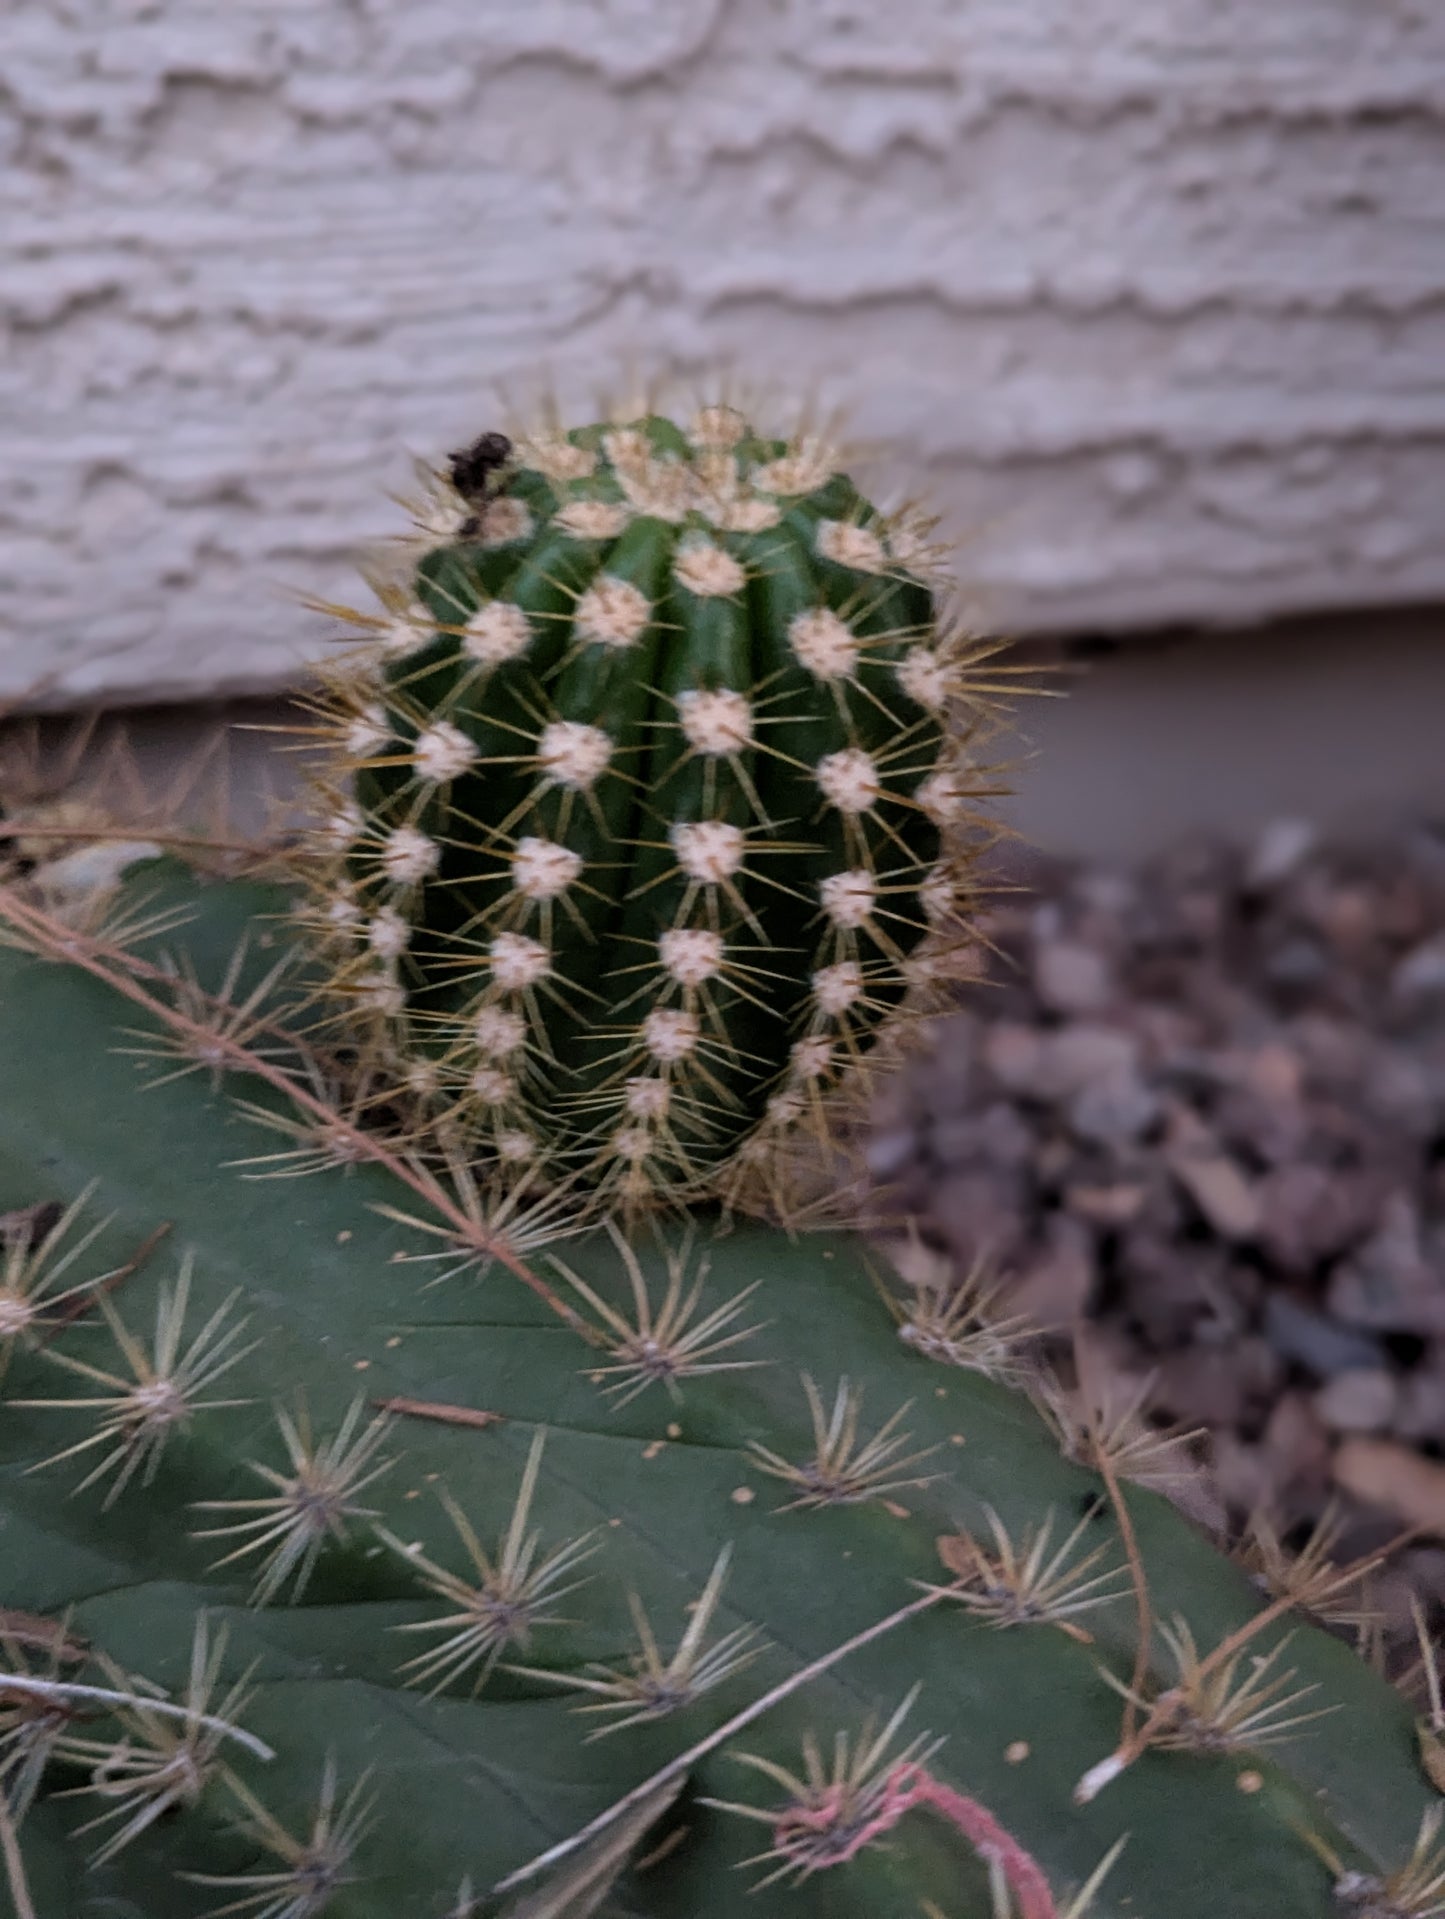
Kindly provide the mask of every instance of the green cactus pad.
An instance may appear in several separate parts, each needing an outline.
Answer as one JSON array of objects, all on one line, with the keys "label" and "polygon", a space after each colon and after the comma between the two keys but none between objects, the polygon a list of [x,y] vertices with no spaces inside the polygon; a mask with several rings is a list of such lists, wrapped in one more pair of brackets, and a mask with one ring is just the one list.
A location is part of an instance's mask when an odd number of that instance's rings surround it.
[{"label": "green cactus pad", "polygon": [[924,530],[916,515],[880,516],[816,439],[759,441],[739,412],[711,406],[685,432],[657,416],[524,441],[486,495],[466,499],[438,474],[397,573],[379,586],[385,609],[336,676],[328,802],[313,841],[311,924],[326,933],[352,1014],[385,1034],[386,1057],[460,1134],[516,1167],[542,1158],[608,1194],[692,1197],[776,1159],[777,1136],[818,1115],[957,934],[962,884],[941,832],[966,820],[979,781],[944,713],[968,695],[967,646],[943,630]]},{"label": "green cactus pad", "polygon": [[[1028,1400],[964,1362],[999,1351],[955,1319],[945,1338],[902,1338],[847,1239],[649,1227],[529,1243],[545,1226],[357,1124],[264,975],[282,953],[283,894],[245,883],[194,888],[160,868],[144,877],[192,918],[169,965],[154,939],[119,949],[0,895],[0,918],[25,951],[0,951],[0,1213],[7,1213],[0,1316],[0,1899],[53,1919],[391,1919],[489,1913],[691,1919],[819,1913],[834,1919],[1056,1919],[1120,1838],[1126,1843],[1087,1907],[1094,1919],[1338,1919],[1349,1912],[1423,1919],[1439,1859],[1412,1846],[1436,1798],[1418,1767],[1410,1711],[1341,1641],[1296,1616],[1272,1619],[1205,1688],[1189,1668],[1260,1615],[1261,1593],[1156,1494],[1125,1491],[1156,1626],[1144,1646],[1121,1533],[1097,1473],[1069,1460]],[[1086,1804],[1075,1788],[1119,1743],[1123,1686],[1137,1690],[1160,1735]]]}]

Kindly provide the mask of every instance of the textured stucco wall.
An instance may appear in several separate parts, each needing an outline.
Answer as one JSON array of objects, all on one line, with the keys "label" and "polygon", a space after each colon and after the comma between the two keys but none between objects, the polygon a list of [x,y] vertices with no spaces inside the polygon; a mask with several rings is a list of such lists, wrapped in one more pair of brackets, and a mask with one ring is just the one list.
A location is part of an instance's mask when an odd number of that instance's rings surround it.
[{"label": "textured stucco wall", "polygon": [[347,589],[349,547],[391,523],[383,492],[406,481],[405,446],[435,454],[489,419],[491,381],[612,370],[626,353],[692,370],[720,357],[851,400],[858,430],[895,444],[971,545],[965,556],[999,619],[1042,629],[1218,617],[1445,594],[1445,5],[1428,0],[660,0],[11,0],[0,53],[0,415],[0,698],[45,676],[53,697],[273,684],[291,675],[322,629],[288,594]]}]

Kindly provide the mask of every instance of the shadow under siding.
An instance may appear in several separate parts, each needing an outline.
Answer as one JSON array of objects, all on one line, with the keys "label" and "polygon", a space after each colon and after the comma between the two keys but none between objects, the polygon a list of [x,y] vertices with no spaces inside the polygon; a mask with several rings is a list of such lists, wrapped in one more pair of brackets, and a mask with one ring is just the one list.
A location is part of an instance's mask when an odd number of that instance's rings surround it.
[{"label": "shadow under siding", "polygon": [[[1322,616],[1249,629],[1169,632],[1019,644],[1017,660],[1038,662],[1041,680],[1060,697],[1025,697],[999,754],[1016,762],[1015,795],[1001,810],[1026,841],[1046,854],[1131,861],[1198,829],[1248,837],[1279,816],[1303,816],[1335,836],[1367,836],[1411,817],[1445,817],[1445,607]],[[308,724],[306,712],[280,692],[273,697],[121,708],[103,716],[81,759],[92,774],[102,765],[108,737],[123,732],[144,788],[158,796],[219,737],[225,743],[212,778],[223,787],[232,832],[253,835],[300,786],[305,753],[279,730]],[[78,736],[73,716],[0,719],[0,804],[11,768],[32,758],[45,777],[59,776]]]}]

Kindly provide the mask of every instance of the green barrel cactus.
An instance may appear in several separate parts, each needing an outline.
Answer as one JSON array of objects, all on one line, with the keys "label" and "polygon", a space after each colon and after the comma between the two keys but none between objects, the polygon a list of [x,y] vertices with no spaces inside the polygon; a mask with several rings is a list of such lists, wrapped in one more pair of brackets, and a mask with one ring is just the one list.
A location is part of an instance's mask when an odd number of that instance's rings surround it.
[{"label": "green barrel cactus", "polygon": [[489,1185],[464,1144],[422,1144],[317,1009],[315,956],[287,923],[288,889],[243,877],[204,883],[158,861],[95,910],[55,916],[38,888],[0,887],[0,1903],[20,1919],[734,1919],[1080,1919],[1427,1919],[1445,1909],[1445,1850],[1412,1710],[1330,1628],[1348,1581],[1310,1555],[1236,1567],[1131,1474],[1159,1466],[1158,1442],[1040,1388],[1017,1390],[1026,1357],[980,1295],[895,1291],[844,1236],[672,1220],[579,1222],[555,1189]]},{"label": "green barrel cactus", "polygon": [[963,736],[983,709],[967,668],[980,655],[940,613],[936,556],[915,510],[885,517],[866,501],[817,436],[762,440],[736,409],[706,406],[686,431],[656,414],[511,442],[492,433],[433,474],[399,561],[376,580],[382,612],[349,616],[365,639],[331,678],[325,801],[311,848],[310,924],[327,937],[349,1014],[369,1017],[386,1063],[471,1150],[517,1168],[543,1164],[612,1200],[693,1199],[778,1170],[782,1136],[818,1119],[926,985],[960,926],[965,859],[942,835],[969,817],[981,774],[966,761]]}]

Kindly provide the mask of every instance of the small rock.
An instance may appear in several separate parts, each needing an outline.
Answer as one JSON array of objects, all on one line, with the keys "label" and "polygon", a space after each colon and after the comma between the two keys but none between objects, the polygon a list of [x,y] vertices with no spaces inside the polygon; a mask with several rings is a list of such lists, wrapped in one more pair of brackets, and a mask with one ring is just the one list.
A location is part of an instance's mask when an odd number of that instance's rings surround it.
[{"label": "small rock", "polygon": [[1056,1188],[1067,1178],[1078,1157],[1073,1142],[1064,1136],[1050,1136],[1041,1140],[1035,1149],[1034,1164],[1038,1184],[1046,1189]]},{"label": "small rock", "polygon": [[1105,956],[1092,948],[1073,941],[1055,940],[1039,946],[1034,956],[1033,977],[1035,988],[1042,1003],[1052,1011],[1067,1015],[1098,1013],[1111,1002],[1115,991],[1112,973]]},{"label": "small rock", "polygon": [[1194,1105],[1179,1099],[1171,1099],[1168,1108],[1168,1121],[1165,1145],[1170,1153],[1179,1154],[1187,1153],[1203,1157],[1216,1156],[1222,1148],[1214,1130]]},{"label": "small rock", "polygon": [[1291,1040],[1299,1052],[1307,1075],[1316,1082],[1335,1089],[1353,1088],[1367,1070],[1372,1051],[1372,1037],[1362,1028],[1316,1010],[1292,1019],[1289,1029]]},{"label": "small rock", "polygon": [[1092,1084],[1122,1081],[1139,1078],[1139,1043],[1133,1034],[1109,1026],[1079,1022],[1039,1037],[1043,1040],[1033,1085],[1027,1089],[1037,1096],[1058,1101],[1067,1101]]},{"label": "small rock", "polygon": [[917,1156],[920,1145],[920,1136],[913,1128],[895,1127],[885,1131],[875,1132],[869,1142],[866,1151],[866,1162],[869,1173],[880,1182],[891,1181],[908,1168]]},{"label": "small rock", "polygon": [[1080,1139],[1109,1146],[1123,1146],[1142,1138],[1159,1117],[1160,1101],[1134,1072],[1127,1072],[1094,1080],[1073,1097],[1068,1106],[1068,1119],[1072,1130]]},{"label": "small rock", "polygon": [[1252,1263],[1236,1261],[1227,1266],[1224,1282],[1227,1304],[1221,1307],[1221,1314],[1242,1313],[1253,1322],[1258,1319],[1266,1289],[1266,1282],[1258,1267]]},{"label": "small rock", "polygon": [[1382,1431],[1391,1425],[1396,1413],[1398,1398],[1398,1385],[1394,1375],[1379,1368],[1349,1370],[1338,1373],[1313,1395],[1313,1405],[1323,1423],[1333,1431],[1366,1433]]},{"label": "small rock", "polygon": [[967,1266],[980,1259],[1005,1265],[1014,1263],[1024,1232],[1024,1199],[1020,1183],[999,1171],[972,1171],[953,1174],[941,1183],[933,1201],[932,1212],[934,1223],[961,1263]]},{"label": "small rock", "polygon": [[1320,889],[1318,900],[1313,905],[1313,918],[1337,953],[1356,966],[1364,963],[1376,946],[1379,933],[1379,904],[1369,889],[1362,886],[1342,885]]},{"label": "small rock", "polygon": [[1437,1359],[1436,1364],[1418,1367],[1402,1378],[1393,1426],[1394,1433],[1404,1439],[1445,1443],[1445,1366]]},{"label": "small rock", "polygon": [[1001,1101],[989,1105],[983,1113],[984,1135],[984,1156],[991,1165],[1006,1168],[1022,1167],[1031,1159],[1035,1146],[1035,1135],[1015,1106]]},{"label": "small rock", "polygon": [[1248,1086],[1237,1086],[1226,1091],[1215,1109],[1216,1127],[1222,1139],[1272,1168],[1297,1162],[1307,1151],[1310,1128],[1309,1110],[1302,1101],[1284,1101],[1265,1098]]},{"label": "small rock", "polygon": [[932,1156],[938,1166],[948,1171],[978,1161],[982,1155],[983,1131],[979,1115],[960,1112],[935,1115],[928,1126],[927,1137]]},{"label": "small rock", "polygon": [[[1240,1340],[1246,1328],[1255,1318],[1254,1308],[1259,1288],[1258,1275],[1235,1266],[1228,1269],[1218,1284],[1209,1284],[1209,1312],[1194,1323],[1193,1337],[1203,1344],[1230,1347]],[[1261,1333],[1249,1337],[1250,1350],[1259,1356],[1260,1369],[1268,1371],[1271,1392],[1277,1390],[1284,1377],[1285,1363]]]},{"label": "small rock", "polygon": [[1229,892],[1199,888],[1182,891],[1175,902],[1174,911],[1176,923],[1185,936],[1201,947],[1213,947],[1219,944],[1233,917],[1233,903]]},{"label": "small rock", "polygon": [[1283,1363],[1274,1348],[1260,1334],[1252,1333],[1241,1337],[1233,1350],[1235,1359],[1245,1383],[1247,1391],[1252,1398],[1273,1402],[1280,1390],[1284,1376]]},{"label": "small rock", "polygon": [[[1161,1237],[1182,1240],[1191,1224],[1193,1212],[1175,1182],[1164,1173],[1161,1167],[1152,1164],[1148,1169],[1156,1175],[1147,1187],[1145,1200],[1138,1219],[1140,1226]],[[1127,1171],[1132,1175],[1135,1169],[1132,1163]]]},{"label": "small rock", "polygon": [[1331,970],[1328,953],[1319,941],[1300,935],[1285,942],[1269,955],[1264,967],[1264,974],[1269,983],[1282,991],[1294,994],[1312,991],[1328,979]]},{"label": "small rock", "polygon": [[1152,1057],[1168,1058],[1172,1070],[1177,1071],[1187,1056],[1197,1052],[1202,1066],[1204,1059],[1205,1030],[1196,1012],[1182,1006],[1147,1001],[1130,1006],[1132,1025],[1145,1052]]},{"label": "small rock", "polygon": [[1152,1383],[1152,1375],[1142,1364],[1138,1347],[1116,1322],[1096,1316],[1083,1318],[1072,1330],[1072,1352],[1077,1398],[1112,1416],[1138,1404]]},{"label": "small rock", "polygon": [[915,1075],[917,1087],[925,1100],[936,1107],[945,1106],[955,1110],[964,1105],[970,1093],[978,1047],[977,1033],[972,1020],[960,1015],[934,1022],[930,1032],[928,1050],[919,1063]]},{"label": "small rock", "polygon": [[1257,840],[1247,859],[1244,876],[1246,885],[1253,891],[1271,891],[1288,879],[1308,857],[1317,844],[1318,832],[1311,822],[1296,818],[1281,818],[1270,823]]},{"label": "small rock", "polygon": [[1399,1539],[1399,1529],[1387,1514],[1362,1502],[1353,1499],[1344,1503],[1340,1517],[1341,1521],[1330,1556],[1341,1565],[1373,1556],[1388,1549]]},{"label": "small rock", "polygon": [[1032,1095],[1040,1080],[1042,1062],[1045,1050],[1045,1036],[1036,1029],[1011,1022],[1001,1022],[987,1027],[981,1047],[981,1056],[984,1068],[997,1086],[1008,1093]]},{"label": "small rock", "polygon": [[1074,1184],[1067,1187],[1064,1194],[1064,1204],[1071,1213],[1092,1223],[1112,1228],[1128,1224],[1137,1217],[1145,1201],[1147,1190],[1142,1184],[1115,1183],[1107,1185]]},{"label": "small rock", "polygon": [[1223,1256],[1218,1247],[1182,1246],[1142,1229],[1129,1233],[1118,1255],[1118,1269],[1126,1287],[1130,1316],[1154,1350],[1163,1350],[1188,1340],[1200,1321],[1212,1315],[1222,1282]]},{"label": "small rock", "polygon": [[1327,1484],[1331,1454],[1329,1434],[1306,1395],[1294,1388],[1283,1393],[1271,1410],[1259,1442],[1280,1500],[1308,1501],[1312,1495],[1322,1494]]},{"label": "small rock", "polygon": [[[1412,1599],[1418,1599],[1416,1588],[1404,1563],[1387,1563],[1372,1570],[1358,1589],[1358,1601],[1362,1609],[1367,1611],[1375,1628],[1391,1639],[1412,1643],[1414,1638]],[[1363,1909],[1368,1916],[1372,1908],[1367,1907]],[[1387,1906],[1384,1913],[1391,1914]]]},{"label": "small rock", "polygon": [[989,1165],[1010,1168],[1022,1166],[1032,1158],[1035,1144],[1033,1133],[1014,1107],[1005,1102],[995,1102],[981,1112],[940,1114],[933,1118],[928,1132],[932,1154],[939,1166],[950,1169],[980,1161]]},{"label": "small rock", "polygon": [[1188,1426],[1228,1427],[1239,1424],[1245,1409],[1247,1386],[1234,1356],[1221,1349],[1190,1347],[1168,1354],[1160,1364],[1150,1396],[1151,1404],[1166,1412],[1171,1419]]},{"label": "small rock", "polygon": [[1426,1140],[1435,1132],[1441,1116],[1441,1105],[1423,1061],[1394,1048],[1381,1052],[1368,1068],[1364,1088],[1364,1099],[1371,1112],[1413,1139]]},{"label": "small rock", "polygon": [[1376,890],[1373,918],[1378,936],[1400,948],[1414,948],[1438,925],[1440,901],[1406,865],[1392,867]]},{"label": "small rock", "polygon": [[1407,1193],[1395,1192],[1387,1202],[1379,1229],[1333,1277],[1328,1293],[1329,1308],[1336,1317],[1357,1324],[1424,1335],[1445,1334],[1445,1273],[1435,1271],[1424,1254],[1419,1209]]},{"label": "small rock", "polygon": [[1387,1190],[1377,1173],[1332,1170],[1307,1161],[1274,1168],[1263,1177],[1257,1189],[1261,1207],[1260,1244],[1280,1268],[1289,1273],[1306,1273],[1337,1257],[1369,1231]]},{"label": "small rock", "polygon": [[1403,1005],[1410,1006],[1445,995],[1445,933],[1437,935],[1418,946],[1397,964],[1391,976],[1390,985],[1392,996]]},{"label": "small rock", "polygon": [[1303,1090],[1304,1078],[1302,1064],[1297,1052],[1280,1042],[1269,1042],[1253,1049],[1243,1056],[1238,1075],[1240,1082],[1259,1097],[1272,1105],[1291,1106],[1297,1102]]},{"label": "small rock", "polygon": [[1261,1221],[1261,1207],[1257,1191],[1233,1158],[1221,1151],[1208,1152],[1189,1142],[1171,1142],[1164,1151],[1169,1168],[1214,1231],[1227,1240],[1238,1241],[1251,1239],[1258,1233]]},{"label": "small rock", "polygon": [[1271,1464],[1257,1444],[1244,1440],[1236,1433],[1226,1429],[1212,1435],[1211,1462],[1217,1491],[1227,1508],[1241,1519],[1270,1503],[1274,1479]]},{"label": "small rock", "polygon": [[1061,1215],[1051,1219],[1046,1252],[1022,1268],[1007,1290],[1007,1311],[1022,1313],[1041,1329],[1067,1328],[1087,1311],[1093,1288],[1095,1267],[1091,1237],[1077,1223]]},{"label": "small rock", "polygon": [[1390,1511],[1407,1524],[1445,1536],[1445,1466],[1391,1440],[1360,1436],[1347,1438],[1335,1451],[1331,1472],[1336,1484],[1356,1497]]},{"label": "small rock", "polygon": [[1445,1549],[1421,1546],[1404,1555],[1402,1564],[1415,1589],[1437,1599],[1445,1598]]},{"label": "small rock", "polygon": [[1280,1292],[1267,1296],[1264,1313],[1264,1333],[1277,1352],[1324,1379],[1348,1370],[1379,1367],[1384,1355],[1379,1343],[1362,1332],[1340,1325]]},{"label": "small rock", "polygon": [[1122,916],[1132,908],[1138,898],[1138,883],[1133,875],[1118,870],[1084,868],[1072,878],[1072,892],[1082,905],[1112,917]]}]

